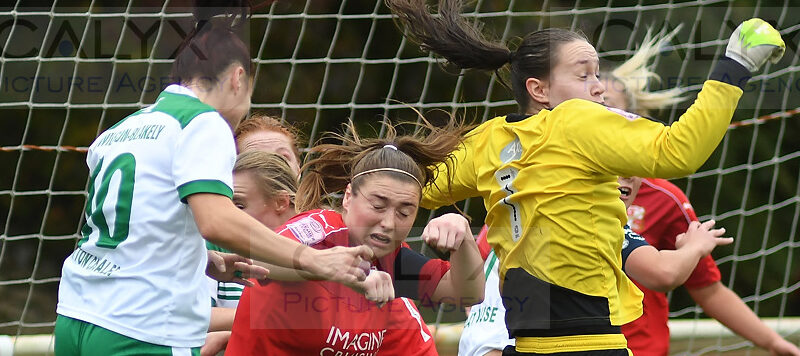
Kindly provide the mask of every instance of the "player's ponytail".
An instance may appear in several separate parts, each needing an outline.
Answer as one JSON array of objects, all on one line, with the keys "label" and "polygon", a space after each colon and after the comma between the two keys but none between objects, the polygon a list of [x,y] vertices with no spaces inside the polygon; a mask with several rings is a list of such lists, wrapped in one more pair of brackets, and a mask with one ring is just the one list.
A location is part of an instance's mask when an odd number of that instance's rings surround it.
[{"label": "player's ponytail", "polygon": [[641,45],[634,55],[609,73],[613,82],[609,83],[616,89],[623,92],[626,98],[627,110],[642,115],[650,115],[652,110],[658,110],[682,101],[686,99],[680,88],[675,88],[658,91],[648,91],[648,84],[650,80],[660,81],[660,77],[648,67],[649,61],[662,52],[662,47],[669,43],[683,25],[679,25],[672,31],[668,33],[661,32],[653,36],[652,29],[648,29]]},{"label": "player's ponytail", "polygon": [[[461,143],[469,128],[452,116],[446,125],[438,127],[432,125],[423,119],[418,128],[413,135],[398,135],[396,127],[387,122],[383,123],[385,131],[384,138],[361,138],[352,122],[345,123],[345,134],[327,133],[324,139],[333,139],[342,143],[336,144],[318,144],[312,148],[302,169],[303,173],[296,200],[296,205],[299,212],[333,204],[323,201],[333,193],[342,192],[349,183],[353,192],[357,192],[359,187],[367,177],[377,174],[387,175],[400,181],[412,183],[419,186],[421,190],[435,180],[438,170],[436,165],[443,164],[448,168],[452,153]],[[446,174],[450,180],[449,169],[445,169]]]},{"label": "player's ponytail", "polygon": [[525,83],[528,78],[548,79],[550,70],[558,62],[554,55],[560,45],[576,40],[588,41],[583,34],[564,29],[551,28],[533,32],[525,36],[516,51],[510,50],[506,45],[490,41],[484,38],[479,28],[469,23],[460,14],[463,0],[439,0],[439,16],[435,17],[430,14],[426,5],[426,0],[386,0],[387,5],[398,18],[398,22],[405,30],[408,37],[419,44],[423,50],[429,51],[444,58],[450,63],[462,69],[474,69],[496,71],[507,64],[511,64],[511,89],[521,111],[526,112],[530,104],[530,98]]},{"label": "player's ponytail", "polygon": [[240,39],[237,33],[243,26],[249,16],[250,10],[249,0],[196,0],[193,12],[196,22],[194,29],[187,36],[181,44],[177,52],[170,75],[173,82],[184,83],[199,79],[208,84],[216,83],[220,74],[227,70],[232,63],[239,63],[251,77],[253,66],[248,46]]},{"label": "player's ponytail", "polygon": [[511,50],[501,43],[495,43],[484,38],[479,29],[468,23],[460,14],[462,5],[460,0],[442,0],[439,4],[439,17],[434,17],[429,13],[425,0],[387,0],[386,4],[398,18],[399,23],[407,30],[406,35],[412,40],[420,44],[421,48],[443,57],[450,63],[464,69],[497,70],[509,62],[512,54]]}]

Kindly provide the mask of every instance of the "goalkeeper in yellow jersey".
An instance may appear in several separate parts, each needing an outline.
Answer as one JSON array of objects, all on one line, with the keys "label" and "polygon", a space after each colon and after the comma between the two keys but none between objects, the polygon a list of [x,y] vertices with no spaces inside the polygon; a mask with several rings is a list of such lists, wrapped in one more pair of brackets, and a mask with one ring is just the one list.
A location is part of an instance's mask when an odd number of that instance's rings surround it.
[{"label": "goalkeeper in yellow jersey", "polygon": [[733,34],[724,57],[717,64],[694,104],[671,127],[602,105],[604,88],[599,78],[599,59],[596,51],[583,35],[563,29],[546,29],[525,35],[516,51],[484,39],[477,30],[460,16],[461,0],[440,0],[438,17],[430,16],[424,0],[385,0],[410,37],[425,49],[441,56],[460,69],[496,70],[510,65],[512,91],[522,113],[492,118],[469,133],[463,146],[455,152],[451,183],[441,173],[435,187],[425,191],[421,206],[433,208],[474,196],[482,196],[487,210],[488,240],[500,259],[501,293],[507,309],[506,321],[510,336],[516,339],[516,347],[505,350],[505,354],[551,354],[555,353],[625,355],[629,352],[619,326],[640,317],[642,294],[622,272],[620,253],[626,216],[617,188],[617,176],[676,177],[693,173],[708,158],[725,134],[746,82],[768,59],[779,60],[785,47],[778,32],[759,18],[744,22]]}]

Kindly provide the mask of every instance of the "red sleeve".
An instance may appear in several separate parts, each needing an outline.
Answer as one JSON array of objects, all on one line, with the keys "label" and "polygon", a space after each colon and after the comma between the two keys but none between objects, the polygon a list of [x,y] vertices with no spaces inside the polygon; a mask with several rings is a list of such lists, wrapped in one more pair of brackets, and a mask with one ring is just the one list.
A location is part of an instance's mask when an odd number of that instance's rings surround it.
[{"label": "red sleeve", "polygon": [[715,262],[712,257],[709,255],[704,257],[699,261],[697,266],[690,276],[684,284],[685,288],[694,289],[705,287],[721,280],[721,274]]},{"label": "red sleeve", "polygon": [[476,239],[476,242],[478,246],[481,256],[484,261],[487,259],[489,254],[492,249],[487,240],[488,230],[488,226],[484,225],[480,231]]},{"label": "red sleeve", "polygon": [[[641,201],[638,196],[633,203],[645,207],[647,219],[645,229],[642,234],[652,245],[659,249],[675,249],[675,239],[677,235],[686,232],[691,221],[698,221],[695,211],[685,194],[675,185],[663,179],[645,179],[639,192],[644,194]],[[688,288],[699,288],[704,287],[720,280],[721,276],[720,272],[711,256],[707,256],[701,259],[689,278],[684,284]]]},{"label": "red sleeve", "polygon": [[430,300],[444,274],[450,269],[450,263],[446,261],[438,259],[432,259],[425,263],[420,271],[420,282],[418,288],[418,292],[421,300]]}]

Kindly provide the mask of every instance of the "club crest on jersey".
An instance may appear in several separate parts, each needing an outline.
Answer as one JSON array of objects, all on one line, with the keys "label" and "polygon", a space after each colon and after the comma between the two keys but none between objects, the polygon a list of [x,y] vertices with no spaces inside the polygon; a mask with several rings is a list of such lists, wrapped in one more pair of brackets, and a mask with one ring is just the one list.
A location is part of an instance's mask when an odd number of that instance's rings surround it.
[{"label": "club crest on jersey", "polygon": [[613,112],[622,116],[631,121],[640,117],[639,115],[632,113],[619,109],[611,107],[606,107],[609,111]]},{"label": "club crest on jersey", "polygon": [[628,220],[628,224],[632,230],[636,231],[640,231],[644,228],[645,224],[645,210],[643,207],[636,205],[631,205],[627,210]]},{"label": "club crest on jersey", "polygon": [[318,221],[310,217],[306,217],[292,223],[287,224],[286,227],[289,228],[293,235],[305,245],[313,245],[325,239],[325,234],[323,230],[322,224]]}]

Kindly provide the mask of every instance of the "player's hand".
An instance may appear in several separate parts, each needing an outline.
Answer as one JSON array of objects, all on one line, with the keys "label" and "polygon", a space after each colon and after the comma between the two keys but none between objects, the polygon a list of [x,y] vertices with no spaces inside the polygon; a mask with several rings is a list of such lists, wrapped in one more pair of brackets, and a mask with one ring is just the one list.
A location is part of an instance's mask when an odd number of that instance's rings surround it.
[{"label": "player's hand", "polygon": [[207,333],[207,337],[205,343],[202,347],[200,353],[201,356],[212,356],[216,355],[220,352],[225,350],[226,347],[231,335],[231,331],[219,331]]},{"label": "player's hand", "polygon": [[300,268],[321,279],[333,281],[348,285],[365,280],[369,271],[369,262],[374,258],[374,253],[368,246],[346,247],[337,246],[332,248],[322,250],[318,250],[310,248],[305,250],[306,253],[301,255]]},{"label": "player's hand", "polygon": [[356,286],[350,286],[355,290],[363,294],[367,300],[374,302],[380,307],[384,305],[395,298],[394,290],[391,275],[383,271],[371,270],[366,279],[362,282],[358,282]]},{"label": "player's hand", "polygon": [[697,248],[703,257],[711,253],[715,247],[729,244],[733,242],[733,238],[725,238],[721,237],[726,231],[724,228],[712,229],[716,223],[713,219],[702,223],[695,221],[691,222],[686,232],[677,236],[676,241],[676,248]]},{"label": "player's hand", "polygon": [[232,282],[248,286],[254,286],[253,282],[248,279],[252,278],[263,280],[267,278],[269,270],[263,267],[253,264],[252,260],[235,254],[212,251],[207,251],[208,261],[206,270],[206,274],[213,279],[224,282]]},{"label": "player's hand", "polygon": [[774,341],[769,347],[770,354],[774,356],[776,355],[781,356],[800,356],[800,350],[797,346],[781,337],[777,337]]},{"label": "player's hand", "polygon": [[766,22],[758,18],[753,18],[740,24],[735,30],[731,36],[726,49],[726,56],[736,61],[744,66],[752,73],[756,72],[769,60],[774,63],[778,62],[785,52],[785,44],[781,37],[779,32]]},{"label": "player's hand", "polygon": [[429,245],[442,251],[456,251],[461,245],[465,238],[472,238],[472,235],[468,220],[463,216],[459,214],[449,213],[431,220],[425,227],[421,236],[423,240]]}]

